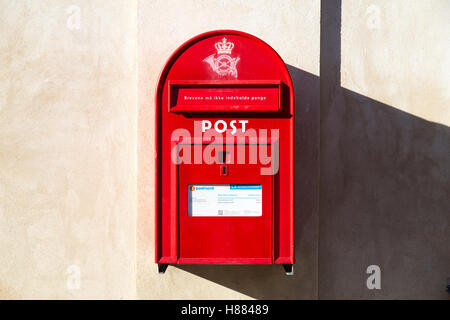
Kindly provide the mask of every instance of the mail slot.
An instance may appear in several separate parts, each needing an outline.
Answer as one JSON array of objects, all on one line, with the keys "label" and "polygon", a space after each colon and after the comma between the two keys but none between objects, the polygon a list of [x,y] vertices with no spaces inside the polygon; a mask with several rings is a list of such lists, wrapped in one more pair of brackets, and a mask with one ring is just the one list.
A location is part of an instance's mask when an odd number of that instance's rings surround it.
[{"label": "mail slot", "polygon": [[228,30],[219,30],[201,34],[181,45],[168,60],[161,73],[156,92],[156,126],[155,251],[159,272],[163,274],[169,264],[282,264],[288,274],[293,274],[294,252],[294,94],[292,82],[288,71],[280,56],[266,43],[252,35],[238,31]]}]

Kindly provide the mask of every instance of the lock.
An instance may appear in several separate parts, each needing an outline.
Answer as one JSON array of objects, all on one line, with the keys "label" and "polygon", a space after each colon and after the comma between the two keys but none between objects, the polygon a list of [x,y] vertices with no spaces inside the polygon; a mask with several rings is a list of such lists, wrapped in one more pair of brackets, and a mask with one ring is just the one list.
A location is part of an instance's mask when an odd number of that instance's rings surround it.
[{"label": "lock", "polygon": [[228,169],[227,165],[222,165],[220,168],[220,173],[223,177],[224,176],[228,175]]}]

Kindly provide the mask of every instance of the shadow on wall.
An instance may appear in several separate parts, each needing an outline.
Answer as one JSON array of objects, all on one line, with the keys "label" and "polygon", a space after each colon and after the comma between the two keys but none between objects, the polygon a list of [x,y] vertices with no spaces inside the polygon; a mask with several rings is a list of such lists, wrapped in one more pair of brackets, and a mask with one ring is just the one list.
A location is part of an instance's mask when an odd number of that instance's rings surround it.
[{"label": "shadow on wall", "polygon": [[[285,276],[281,266],[208,266],[204,265],[176,266],[179,268],[257,299],[313,299],[428,298],[445,299],[449,297],[445,290],[446,278],[450,276],[450,164],[450,129],[446,126],[427,121],[341,87],[340,82],[340,47],[341,1],[321,1],[321,79],[292,66],[288,66],[295,87],[296,109],[296,261],[294,276]],[[373,264],[381,267],[381,290],[368,290],[366,268]],[[320,130],[320,200],[319,193],[319,126]],[[318,219],[319,201],[320,205],[320,225]]]},{"label": "shadow on wall", "polygon": [[[340,87],[341,43],[340,35],[341,21],[341,7],[339,2],[322,1],[321,46],[321,77],[320,81],[321,99],[320,195],[319,282],[319,298],[324,299],[346,298],[350,299],[395,298],[414,299],[423,298],[448,299],[449,295],[445,292],[446,278],[450,276],[450,158],[450,129],[446,126],[427,121],[346,89]],[[378,265],[381,269],[381,290],[368,290],[366,284],[368,275],[366,271],[369,265]]]}]

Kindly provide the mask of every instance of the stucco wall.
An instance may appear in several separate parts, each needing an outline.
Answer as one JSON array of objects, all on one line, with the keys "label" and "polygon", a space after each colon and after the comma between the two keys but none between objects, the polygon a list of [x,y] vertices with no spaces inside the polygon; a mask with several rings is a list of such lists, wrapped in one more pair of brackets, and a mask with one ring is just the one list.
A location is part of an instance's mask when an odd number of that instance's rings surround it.
[{"label": "stucco wall", "polygon": [[[142,1],[6,1],[0,0],[0,298],[88,298],[213,299],[231,298],[446,298],[445,281],[450,275],[450,239],[449,226],[450,100],[450,3],[444,0],[422,1],[329,1],[325,0],[257,1]],[[154,94],[157,77],[169,55],[183,42],[200,33],[215,29],[237,29],[256,35],[273,47],[287,63],[296,90],[296,276],[287,278],[280,267],[208,266],[169,267],[165,275],[157,275],[154,259],[154,161]],[[381,290],[366,289],[366,267],[373,264],[381,266]]]},{"label": "stucco wall", "polygon": [[0,298],[134,298],[135,288],[136,167],[136,7],[128,1],[0,1]]}]

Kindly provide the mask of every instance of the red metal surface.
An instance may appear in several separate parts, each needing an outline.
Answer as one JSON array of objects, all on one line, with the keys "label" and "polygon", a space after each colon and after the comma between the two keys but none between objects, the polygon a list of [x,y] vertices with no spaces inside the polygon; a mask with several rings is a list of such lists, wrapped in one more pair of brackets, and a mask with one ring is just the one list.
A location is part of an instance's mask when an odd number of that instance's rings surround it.
[{"label": "red metal surface", "polygon": [[[293,87],[287,68],[277,53],[263,41],[246,33],[230,30],[220,30],[202,34],[186,42],[175,51],[166,64],[160,76],[156,94],[156,200],[155,210],[156,263],[214,263],[241,264],[294,263],[294,100]],[[229,175],[220,175],[220,164],[174,164],[171,160],[171,150],[181,141],[172,141],[171,136],[173,131],[181,128],[187,130],[194,138],[194,121],[208,120],[213,123],[221,119],[227,122],[244,119],[248,120],[247,129],[278,129],[280,164],[276,175],[264,176],[259,174],[260,164],[229,164]],[[263,215],[259,217],[188,217],[187,212],[187,184],[261,184],[263,188]],[[188,90],[180,93],[204,97],[212,95],[225,96],[232,94],[244,96],[263,95],[267,97],[265,102],[213,103],[201,103],[179,100],[180,90]],[[221,60],[218,50],[227,51],[228,58]],[[236,73],[229,67],[234,63]],[[194,139],[181,143],[195,143]]]},{"label": "red metal surface", "polygon": [[256,184],[262,186],[262,202],[263,214],[259,217],[192,217],[187,215],[187,206],[180,206],[179,222],[180,238],[179,263],[222,263],[256,263],[267,264],[273,262],[272,249],[273,175],[259,175],[260,164],[228,164],[228,174],[224,176],[219,174],[221,164],[206,165],[202,164],[179,164],[179,204],[187,203],[187,190],[189,184],[218,184]]}]

